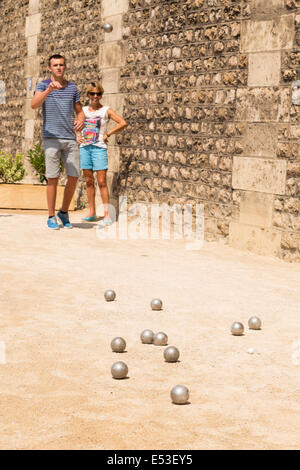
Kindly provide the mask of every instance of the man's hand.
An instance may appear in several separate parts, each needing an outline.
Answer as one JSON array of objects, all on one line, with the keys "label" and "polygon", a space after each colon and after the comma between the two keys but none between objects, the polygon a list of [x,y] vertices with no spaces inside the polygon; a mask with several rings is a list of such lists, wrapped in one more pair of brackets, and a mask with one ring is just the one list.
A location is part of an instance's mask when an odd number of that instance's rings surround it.
[{"label": "man's hand", "polygon": [[54,90],[62,89],[63,87],[59,82],[55,81],[51,81],[48,88],[50,92]]},{"label": "man's hand", "polygon": [[75,132],[79,132],[83,129],[84,125],[84,122],[81,120],[75,118],[74,121],[74,128]]}]

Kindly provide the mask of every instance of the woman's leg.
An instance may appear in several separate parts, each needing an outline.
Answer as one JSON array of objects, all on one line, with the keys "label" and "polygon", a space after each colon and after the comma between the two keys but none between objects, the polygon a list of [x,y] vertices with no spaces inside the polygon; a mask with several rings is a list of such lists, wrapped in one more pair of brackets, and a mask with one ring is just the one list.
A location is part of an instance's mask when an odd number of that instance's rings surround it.
[{"label": "woman's leg", "polygon": [[104,218],[106,219],[110,219],[108,207],[109,201],[109,194],[106,181],[106,176],[107,170],[99,170],[95,173],[97,173],[97,179],[102,201],[104,206]]},{"label": "woman's leg", "polygon": [[94,181],[93,170],[87,169],[83,169],[83,173],[86,183],[86,189],[89,206],[89,217],[93,217],[96,213],[95,204],[95,190]]}]

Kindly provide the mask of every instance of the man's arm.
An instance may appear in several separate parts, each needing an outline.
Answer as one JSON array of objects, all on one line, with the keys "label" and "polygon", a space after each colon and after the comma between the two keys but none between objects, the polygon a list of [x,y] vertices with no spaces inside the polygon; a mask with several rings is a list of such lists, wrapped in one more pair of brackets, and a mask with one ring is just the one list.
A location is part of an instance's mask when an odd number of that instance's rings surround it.
[{"label": "man's arm", "polygon": [[49,87],[44,91],[36,91],[32,100],[31,105],[31,109],[35,109],[41,106],[52,91],[55,90],[62,88],[62,85],[58,82],[53,81],[49,83]]},{"label": "man's arm", "polygon": [[78,132],[82,130],[84,126],[85,115],[84,114],[81,103],[79,102],[78,102],[74,104],[74,109],[77,116],[74,121],[74,130]]}]

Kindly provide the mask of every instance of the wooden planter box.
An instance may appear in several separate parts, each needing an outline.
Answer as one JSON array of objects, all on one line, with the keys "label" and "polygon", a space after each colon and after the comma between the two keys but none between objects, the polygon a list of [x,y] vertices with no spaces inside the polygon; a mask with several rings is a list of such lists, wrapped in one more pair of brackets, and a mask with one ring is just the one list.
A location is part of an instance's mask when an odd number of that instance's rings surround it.
[{"label": "wooden planter box", "polygon": [[[0,184],[0,209],[32,209],[47,210],[46,185],[36,184]],[[56,209],[60,209],[62,203],[64,190],[64,186],[58,186],[57,188]],[[75,199],[73,195],[69,210],[74,210],[75,206]]]}]

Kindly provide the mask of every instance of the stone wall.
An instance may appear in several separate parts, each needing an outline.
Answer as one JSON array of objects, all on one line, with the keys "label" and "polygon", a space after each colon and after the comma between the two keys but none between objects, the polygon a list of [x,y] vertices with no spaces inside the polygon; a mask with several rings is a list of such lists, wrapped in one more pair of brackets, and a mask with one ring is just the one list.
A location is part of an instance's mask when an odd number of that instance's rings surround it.
[{"label": "stone wall", "polygon": [[25,26],[25,20],[28,9],[28,1],[19,1],[17,8],[15,3],[8,0],[2,0],[0,6],[1,17],[0,32],[0,118],[1,125],[0,140],[0,150],[6,150],[14,153],[22,151],[22,145],[24,134],[24,130],[22,125],[24,108],[24,98],[26,94],[26,84],[24,68],[24,62],[27,51],[26,39],[24,34]]},{"label": "stone wall", "polygon": [[[234,247],[283,258],[292,261],[300,261],[300,157],[299,151],[300,123],[300,106],[291,105],[291,82],[300,77],[300,2],[295,0],[86,0],[33,0],[13,3],[21,8],[12,7],[7,0],[1,2],[1,15],[5,22],[0,31],[0,115],[6,131],[0,135],[1,147],[12,151],[29,148],[41,139],[41,111],[30,110],[32,91],[28,85],[47,76],[47,59],[50,54],[60,52],[66,56],[68,63],[68,78],[77,83],[85,103],[84,87],[92,79],[101,78],[106,92],[104,101],[125,117],[129,124],[125,132],[110,141],[109,185],[113,196],[127,195],[129,202],[203,203],[205,211],[205,235],[207,239],[225,239]],[[114,25],[113,34],[104,34],[100,28],[105,20]],[[7,103],[3,105],[3,82],[6,88]],[[83,197],[80,183],[78,197]]]},{"label": "stone wall", "polygon": [[121,90],[125,96],[125,114],[130,124],[128,132],[118,138],[121,149],[120,176],[120,192],[128,196],[129,200],[192,203],[203,203],[205,208],[205,233],[207,239],[227,238],[233,247],[250,250],[261,254],[274,255],[290,260],[300,261],[299,182],[298,117],[300,107],[291,105],[291,81],[299,77],[299,2],[279,0],[265,1],[197,0],[177,1],[131,0],[129,10],[124,18],[124,40],[126,44],[126,63],[121,72]]}]

